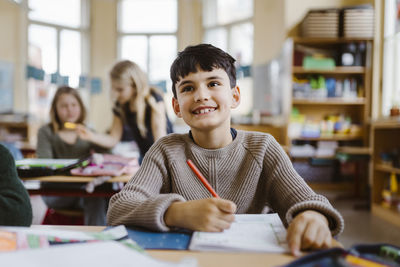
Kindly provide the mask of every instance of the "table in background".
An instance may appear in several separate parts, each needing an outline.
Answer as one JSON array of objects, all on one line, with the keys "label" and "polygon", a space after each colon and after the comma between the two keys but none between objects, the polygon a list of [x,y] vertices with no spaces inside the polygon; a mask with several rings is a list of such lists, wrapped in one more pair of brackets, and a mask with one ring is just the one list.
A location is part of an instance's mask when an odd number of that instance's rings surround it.
[{"label": "table in background", "polygon": [[[85,185],[98,177],[71,176],[47,176],[28,178],[20,178],[25,182],[34,181],[41,182],[39,183],[45,182],[49,184],[54,183],[55,186],[58,183],[64,183],[65,186],[58,188],[45,187],[41,188],[31,188],[27,187],[28,192],[32,195],[45,195],[68,196],[98,197],[109,197],[119,191],[112,188],[112,183],[121,183],[125,184],[130,180],[133,175],[123,175],[114,177],[100,185],[95,188],[94,192],[90,193],[85,190]],[[72,186],[68,186],[69,183]]]}]

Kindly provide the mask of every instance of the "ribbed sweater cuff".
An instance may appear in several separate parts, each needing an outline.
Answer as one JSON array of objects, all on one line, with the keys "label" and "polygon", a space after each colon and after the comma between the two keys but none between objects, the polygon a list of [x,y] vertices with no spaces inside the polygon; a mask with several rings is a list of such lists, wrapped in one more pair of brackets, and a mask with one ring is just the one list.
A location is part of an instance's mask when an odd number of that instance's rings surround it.
[{"label": "ribbed sweater cuff", "polygon": [[157,205],[157,210],[156,215],[158,218],[153,221],[157,223],[154,225],[155,229],[156,230],[164,232],[172,230],[165,224],[164,217],[166,211],[173,202],[179,201],[183,202],[186,201],[181,195],[177,194],[167,194],[162,197],[161,196],[159,205]]},{"label": "ribbed sweater cuff", "polygon": [[329,227],[333,236],[336,236],[343,232],[344,226],[344,221],[342,217],[338,211],[329,205],[319,201],[308,201],[304,202],[298,203],[291,207],[286,214],[286,220],[289,225],[296,215],[301,212],[307,210],[313,210],[317,211],[321,213],[327,217],[329,223]]}]

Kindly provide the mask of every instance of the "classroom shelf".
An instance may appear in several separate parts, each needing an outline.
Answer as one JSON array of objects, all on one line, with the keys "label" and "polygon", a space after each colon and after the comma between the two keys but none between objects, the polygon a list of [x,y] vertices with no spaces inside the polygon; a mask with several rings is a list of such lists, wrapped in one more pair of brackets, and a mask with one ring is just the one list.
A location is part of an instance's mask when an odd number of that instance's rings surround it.
[{"label": "classroom shelf", "polygon": [[298,37],[294,37],[293,39],[295,43],[300,44],[330,44],[345,43],[360,42],[364,42],[373,41],[373,39],[371,38],[310,38]]},{"label": "classroom shelf", "polygon": [[332,69],[307,69],[303,67],[299,66],[294,66],[293,69],[293,74],[365,74],[366,69],[365,67],[357,66],[349,66],[343,67],[345,66],[336,67]]},{"label": "classroom shelf", "polygon": [[339,98],[335,98],[315,99],[295,98],[292,100],[292,104],[295,105],[363,105],[367,104],[365,98],[361,97],[362,98],[351,99]]},{"label": "classroom shelf", "polygon": [[312,137],[300,137],[292,138],[289,140],[294,141],[303,141],[301,140],[308,141],[344,141],[361,140],[363,137],[360,135],[333,135],[331,136]]},{"label": "classroom shelf", "polygon": [[400,168],[395,168],[381,164],[375,164],[375,170],[383,172],[390,173],[400,174]]},{"label": "classroom shelf", "polygon": [[[351,134],[343,134],[323,135],[319,137],[310,138],[304,137],[298,137],[292,138],[287,135],[286,144],[289,146],[295,143],[301,144],[307,142],[314,147],[319,145],[317,141],[337,141],[338,148],[337,153],[343,145],[349,148],[342,149],[341,153],[362,156],[362,163],[353,163],[356,164],[363,164],[368,161],[371,151],[368,145],[368,139],[369,127],[368,123],[370,116],[372,60],[373,38],[316,38],[294,37],[293,61],[292,72],[293,80],[309,80],[311,87],[311,81],[309,76],[316,75],[326,78],[332,78],[342,83],[346,80],[357,82],[357,92],[352,99],[340,97],[334,97],[321,99],[309,98],[296,98],[295,95],[301,95],[301,87],[296,88],[292,95],[291,108],[296,113],[304,116],[305,121],[316,122],[326,121],[331,116],[342,116],[351,120]],[[363,66],[339,66],[340,62],[335,57],[335,62],[337,66],[330,69],[304,68],[302,65],[305,56],[323,51],[328,52],[325,54],[340,56],[346,44],[364,45],[365,49],[361,54],[357,54],[362,58],[359,63]],[[317,188],[323,190],[351,190],[356,196],[368,179],[367,174],[357,177],[358,173],[354,172],[354,179],[344,184],[333,180],[329,183],[324,182],[324,179],[316,174],[313,181],[321,181],[320,184],[313,183],[313,188]],[[336,157],[334,160],[336,165],[338,160]],[[308,93],[305,89],[303,96]],[[286,132],[289,133],[289,126]],[[308,94],[313,96],[318,94]],[[310,163],[309,168],[313,167]],[[336,174],[341,176],[341,173]]]},{"label": "classroom shelf", "polygon": [[373,148],[373,163],[374,161],[372,177],[372,194],[371,198],[372,204],[372,213],[377,216],[400,227],[400,212],[394,208],[386,208],[381,205],[382,201],[382,191],[388,186],[390,174],[393,173],[400,175],[400,168],[396,168],[381,163],[381,153],[386,153],[392,151],[393,149],[400,148],[400,121],[394,118],[388,119],[382,118],[371,123],[371,148]]},{"label": "classroom shelf", "polygon": [[332,183],[334,182],[328,183],[309,183],[311,182],[307,183],[313,190],[322,191],[332,191],[347,192],[351,192],[354,188],[354,184],[351,182],[338,182]]}]

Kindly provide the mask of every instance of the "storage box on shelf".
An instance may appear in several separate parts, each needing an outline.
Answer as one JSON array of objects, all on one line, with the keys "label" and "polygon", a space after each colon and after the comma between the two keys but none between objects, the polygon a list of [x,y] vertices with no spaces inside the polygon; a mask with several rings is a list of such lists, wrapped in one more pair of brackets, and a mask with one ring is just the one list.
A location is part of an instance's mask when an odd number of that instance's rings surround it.
[{"label": "storage box on shelf", "polygon": [[[372,39],[358,38],[299,38],[294,38],[293,79],[293,91],[291,103],[292,112],[287,132],[287,142],[288,146],[295,145],[311,144],[317,150],[322,141],[330,141],[339,148],[343,146],[356,147],[368,152],[368,123],[370,114],[371,62]],[[332,178],[332,182],[338,182],[337,173]],[[344,184],[351,188],[348,182],[342,184],[339,188],[343,188]],[[332,183],[327,183],[327,189],[332,187]],[[366,159],[370,153],[365,153]],[[335,161],[335,154],[331,158]]]},{"label": "storage box on shelf", "polygon": [[[400,195],[399,188],[393,188],[393,179],[397,179],[399,183],[400,171],[400,117],[396,117],[399,119],[381,120],[371,123],[371,139],[370,144],[373,149],[373,162],[372,185],[372,213],[400,227]],[[392,194],[390,195],[388,200],[386,193]]]}]

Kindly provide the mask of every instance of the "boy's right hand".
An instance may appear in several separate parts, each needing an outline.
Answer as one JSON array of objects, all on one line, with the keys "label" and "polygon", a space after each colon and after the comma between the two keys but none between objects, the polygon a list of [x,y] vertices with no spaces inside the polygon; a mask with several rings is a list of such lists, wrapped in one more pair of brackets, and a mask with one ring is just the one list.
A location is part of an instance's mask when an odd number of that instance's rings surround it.
[{"label": "boy's right hand", "polygon": [[189,229],[194,231],[217,232],[221,232],[225,229],[228,229],[235,218],[234,214],[236,210],[236,204],[228,200],[217,198],[210,198],[204,199],[183,202],[176,202],[172,203],[165,213],[164,218],[166,225],[170,227],[177,227]]}]

